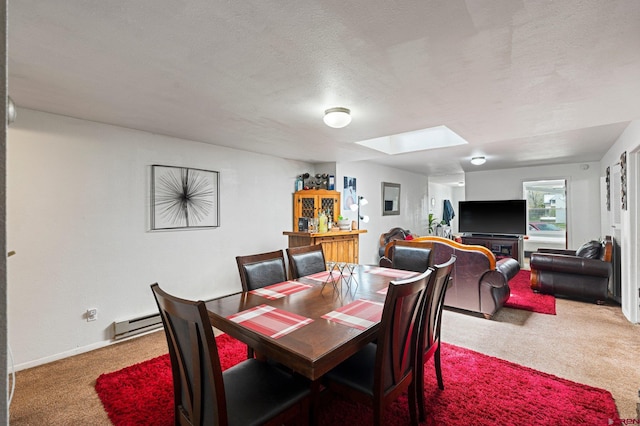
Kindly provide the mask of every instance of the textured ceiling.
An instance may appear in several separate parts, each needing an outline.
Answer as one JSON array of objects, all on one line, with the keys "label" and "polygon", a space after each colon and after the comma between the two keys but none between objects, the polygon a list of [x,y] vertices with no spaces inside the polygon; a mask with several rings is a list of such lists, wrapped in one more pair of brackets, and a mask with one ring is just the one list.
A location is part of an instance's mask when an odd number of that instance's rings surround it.
[{"label": "textured ceiling", "polygon": [[[631,120],[640,118],[640,1],[634,0],[470,0],[466,1],[390,0],[312,1],[111,0],[106,2],[21,0],[9,2],[9,92],[18,106],[182,138],[305,161],[368,160],[428,175],[453,175],[468,171],[599,160]],[[354,144],[360,141],[444,124],[468,141],[469,145],[391,156]],[[353,120],[347,128],[333,130],[322,123],[323,110],[335,106],[351,107]],[[468,164],[472,155],[486,155],[489,161],[481,167]]]}]

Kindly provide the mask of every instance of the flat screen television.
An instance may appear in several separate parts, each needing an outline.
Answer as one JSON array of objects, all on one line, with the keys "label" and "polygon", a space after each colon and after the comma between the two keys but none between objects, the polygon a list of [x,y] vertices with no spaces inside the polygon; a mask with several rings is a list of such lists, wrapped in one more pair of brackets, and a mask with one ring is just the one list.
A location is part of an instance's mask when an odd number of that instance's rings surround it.
[{"label": "flat screen television", "polygon": [[493,235],[525,235],[527,232],[526,225],[526,200],[493,200],[491,201],[460,201],[458,210],[459,222],[459,231],[463,233]]}]

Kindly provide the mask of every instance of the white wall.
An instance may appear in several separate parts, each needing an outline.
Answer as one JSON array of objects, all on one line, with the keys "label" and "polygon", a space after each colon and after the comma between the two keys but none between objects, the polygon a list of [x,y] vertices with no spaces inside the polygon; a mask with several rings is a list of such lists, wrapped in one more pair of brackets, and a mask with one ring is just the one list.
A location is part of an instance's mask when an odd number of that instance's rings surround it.
[{"label": "white wall", "polygon": [[[579,164],[569,164],[474,172],[470,172],[465,175],[465,194],[466,200],[482,200],[523,199],[523,182],[534,180],[567,179],[568,211],[568,248],[575,249],[587,241],[601,237],[600,220],[600,163],[581,163]],[[585,164],[589,167],[584,169]]]},{"label": "white wall", "polygon": [[[8,165],[8,248],[18,253],[9,260],[8,283],[8,332],[17,370],[48,362],[109,344],[113,335],[113,322],[153,313],[157,311],[149,286],[156,281],[166,290],[186,298],[207,299],[237,291],[241,288],[234,256],[287,248],[287,238],[281,234],[292,227],[292,195],[296,176],[305,172],[336,172],[336,189],[342,192],[342,176],[357,177],[358,193],[370,200],[361,213],[371,216],[371,223],[360,226],[369,231],[360,238],[360,262],[377,263],[378,236],[396,225],[420,234],[426,233],[427,199],[427,177],[391,168],[364,163],[310,164],[142,132],[24,109],[20,109],[16,123],[9,130],[7,155]],[[149,230],[150,168],[152,164],[172,165],[220,171],[220,227],[215,229],[155,232]],[[401,216],[382,216],[381,185],[383,181],[401,184]],[[98,308],[98,321],[87,322],[85,316],[87,308]],[[355,220],[356,213],[342,212]]]},{"label": "white wall", "polygon": [[[361,223],[360,229],[366,229],[368,233],[360,235],[360,263],[367,264],[377,264],[379,259],[378,255],[379,239],[381,234],[387,232],[394,227],[401,227],[420,235],[427,235],[426,227],[428,211],[428,184],[426,176],[365,162],[338,162],[336,168],[336,190],[343,192],[343,176],[356,177],[357,194],[366,198],[370,203],[361,208],[361,215],[367,215],[371,218],[368,224]],[[382,182],[397,183],[401,185],[400,199],[400,215],[382,216]],[[356,220],[357,213],[343,210],[342,215],[351,219]]]},{"label": "white wall", "polygon": [[[620,224],[621,287],[622,291],[621,300],[623,314],[633,323],[640,323],[639,305],[640,299],[638,293],[640,286],[640,275],[637,267],[640,262],[640,252],[638,248],[639,235],[638,222],[638,213],[640,209],[640,201],[638,197],[640,177],[639,163],[640,139],[640,120],[634,120],[625,130],[616,142],[605,155],[601,161],[600,176],[605,177],[607,167],[611,167],[620,161],[620,157],[623,152],[627,151],[627,193],[628,209],[621,211]],[[602,234],[610,233],[613,222],[607,215],[602,222]],[[612,202],[616,199],[612,195]]]},{"label": "white wall", "polygon": [[[157,311],[149,286],[156,281],[168,291],[187,298],[212,298],[241,289],[234,256],[286,248],[287,240],[281,233],[292,228],[292,194],[296,175],[314,168],[310,164],[183,140],[28,110],[20,108],[17,120],[8,132],[8,248],[18,253],[8,261],[8,314],[9,340],[18,370],[107,344],[112,336],[112,323]],[[149,232],[150,168],[154,163],[220,171],[220,227],[216,229],[163,232]],[[87,322],[84,316],[87,308],[98,308],[98,321]]]}]

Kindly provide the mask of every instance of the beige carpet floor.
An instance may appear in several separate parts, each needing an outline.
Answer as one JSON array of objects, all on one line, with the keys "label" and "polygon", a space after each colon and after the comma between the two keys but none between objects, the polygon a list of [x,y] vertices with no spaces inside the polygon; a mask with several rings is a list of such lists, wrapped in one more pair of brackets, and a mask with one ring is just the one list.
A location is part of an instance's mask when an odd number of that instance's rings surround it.
[{"label": "beige carpet floor", "polygon": [[[498,312],[492,320],[448,310],[443,315],[443,341],[481,352],[581,383],[609,390],[615,399],[621,419],[638,419],[636,407],[640,385],[640,326],[630,324],[623,316],[619,306],[599,306],[587,303],[557,299],[557,316],[546,315],[505,308]],[[95,380],[101,373],[113,371],[168,352],[163,332],[156,332],[104,348],[16,373],[16,392],[10,407],[10,424],[15,426],[30,425],[110,425],[94,388]]]}]

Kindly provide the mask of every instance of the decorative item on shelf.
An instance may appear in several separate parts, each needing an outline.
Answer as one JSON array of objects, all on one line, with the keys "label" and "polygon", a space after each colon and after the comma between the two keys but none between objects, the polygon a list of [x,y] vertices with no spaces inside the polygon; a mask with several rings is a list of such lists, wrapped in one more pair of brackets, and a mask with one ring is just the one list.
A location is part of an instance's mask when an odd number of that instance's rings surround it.
[{"label": "decorative item on shelf", "polygon": [[[368,201],[362,196],[358,196],[357,199],[357,203],[352,204],[349,208],[353,211],[357,211],[357,227],[354,229],[360,229],[360,223],[361,219],[364,223],[369,223],[369,217],[365,215],[361,215],[360,212],[360,207],[368,204]],[[353,229],[353,224],[352,227]]]},{"label": "decorative item on shelf", "polygon": [[338,228],[341,230],[346,231],[350,231],[351,229],[351,223],[349,219],[342,216],[339,216],[338,224]]},{"label": "decorative item on shelf", "polygon": [[319,173],[315,175],[314,187],[317,189],[329,189],[329,175],[325,173],[326,174],[321,174]]},{"label": "decorative item on shelf", "polygon": [[298,219],[298,232],[308,232],[309,228],[309,219],[305,217],[302,217]]},{"label": "decorative item on shelf", "polygon": [[320,233],[324,233],[328,232],[328,221],[327,216],[324,212],[320,212],[318,219],[318,232]]},{"label": "decorative item on shelf", "polygon": [[309,189],[309,187],[305,179],[309,179],[310,175],[309,173],[303,173],[297,177],[296,184],[296,191],[302,190],[305,189]]}]

